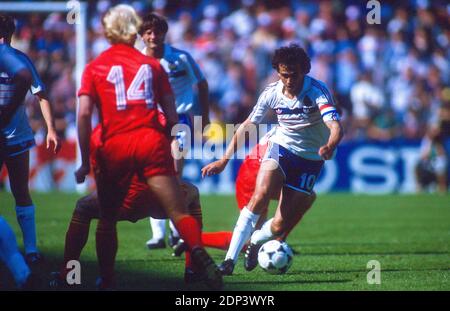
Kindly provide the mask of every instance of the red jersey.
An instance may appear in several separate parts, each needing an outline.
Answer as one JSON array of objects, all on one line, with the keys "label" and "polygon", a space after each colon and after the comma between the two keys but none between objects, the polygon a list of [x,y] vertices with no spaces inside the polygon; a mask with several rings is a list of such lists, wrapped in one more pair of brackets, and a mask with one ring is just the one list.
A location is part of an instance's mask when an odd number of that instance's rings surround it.
[{"label": "red jersey", "polygon": [[103,131],[103,140],[115,135],[128,132],[143,128],[161,128],[158,119],[157,104],[161,102],[162,96],[173,93],[166,73],[157,60],[144,55],[133,47],[122,44],[116,44],[101,54],[86,67],[83,73],[81,87],[77,96],[88,95],[94,100],[98,108]]}]

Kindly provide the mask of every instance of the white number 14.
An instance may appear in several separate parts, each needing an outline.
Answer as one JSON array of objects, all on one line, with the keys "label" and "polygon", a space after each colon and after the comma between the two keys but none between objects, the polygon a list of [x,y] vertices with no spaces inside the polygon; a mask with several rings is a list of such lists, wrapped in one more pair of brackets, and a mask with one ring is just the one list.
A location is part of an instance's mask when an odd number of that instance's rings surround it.
[{"label": "white number 14", "polygon": [[[113,83],[115,87],[117,110],[123,110],[127,108],[127,100],[144,100],[148,108],[153,108],[152,77],[152,73],[150,65],[146,64],[142,64],[125,94],[125,86],[123,70],[122,66],[118,65],[112,66],[107,77],[107,81]],[[144,88],[140,87],[144,84]]]}]

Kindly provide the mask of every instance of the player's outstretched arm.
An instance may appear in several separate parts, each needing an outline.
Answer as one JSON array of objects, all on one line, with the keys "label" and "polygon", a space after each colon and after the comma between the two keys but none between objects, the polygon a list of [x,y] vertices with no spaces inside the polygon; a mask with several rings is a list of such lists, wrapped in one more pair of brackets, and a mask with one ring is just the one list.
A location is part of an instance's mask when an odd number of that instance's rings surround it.
[{"label": "player's outstretched arm", "polygon": [[221,159],[211,163],[202,168],[202,177],[209,176],[221,173],[225,168],[230,158],[232,158],[236,151],[245,140],[244,139],[249,126],[253,124],[249,117],[239,126],[236,132],[233,136],[230,143],[227,148],[224,157]]},{"label": "player's outstretched arm", "polygon": [[329,160],[333,155],[333,153],[335,149],[343,137],[344,134],[342,126],[340,122],[336,120],[332,120],[332,121],[325,122],[326,126],[330,129],[330,135],[327,144],[323,146],[319,149],[319,155],[325,160]]},{"label": "player's outstretched arm", "polygon": [[27,69],[24,68],[13,75],[12,81],[15,87],[14,93],[9,104],[3,107],[0,111],[0,127],[6,126],[10,121],[15,112],[22,103],[29,89],[31,84],[32,78],[31,72]]},{"label": "player's outstretched arm", "polygon": [[79,108],[77,122],[77,128],[79,141],[78,141],[80,149],[82,163],[75,173],[76,181],[78,183],[84,182],[86,175],[88,175],[90,171],[89,152],[90,154],[90,139],[92,130],[91,123],[91,118],[93,110],[94,104],[93,100],[89,96],[85,95],[81,95],[79,98]]},{"label": "player's outstretched arm", "polygon": [[37,95],[39,99],[40,107],[47,127],[46,148],[49,149],[51,144],[53,144],[53,151],[55,154],[58,153],[61,147],[61,143],[60,139],[57,134],[55,128],[53,114],[51,105],[45,92],[39,92]]}]

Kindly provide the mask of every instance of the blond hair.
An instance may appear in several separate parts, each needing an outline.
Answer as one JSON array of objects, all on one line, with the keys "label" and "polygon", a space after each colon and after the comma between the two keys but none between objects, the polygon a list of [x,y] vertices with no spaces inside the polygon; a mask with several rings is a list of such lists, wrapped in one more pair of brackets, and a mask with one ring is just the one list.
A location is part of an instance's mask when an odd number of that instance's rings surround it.
[{"label": "blond hair", "polygon": [[110,8],[104,17],[102,21],[106,37],[111,44],[122,43],[133,45],[136,39],[140,27],[142,22],[140,18],[132,6],[121,4]]}]

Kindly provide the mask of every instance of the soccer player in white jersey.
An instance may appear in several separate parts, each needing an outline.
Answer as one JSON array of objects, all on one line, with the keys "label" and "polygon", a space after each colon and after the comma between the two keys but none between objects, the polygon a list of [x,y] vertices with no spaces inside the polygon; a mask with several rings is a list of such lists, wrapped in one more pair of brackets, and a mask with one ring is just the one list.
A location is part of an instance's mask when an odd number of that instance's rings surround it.
[{"label": "soccer player in white jersey", "polygon": [[[334,105],[332,97],[324,84],[307,75],[311,68],[310,60],[305,51],[297,45],[293,44],[287,47],[282,47],[276,50],[272,60],[272,66],[278,72],[279,80],[267,86],[260,96],[251,114],[238,128],[222,159],[206,165],[202,170],[202,177],[221,173],[237,149],[245,134],[252,125],[260,123],[268,110],[272,110],[277,114],[278,125],[274,133],[269,139],[269,145],[259,171],[254,192],[248,204],[241,212],[236,224],[228,252],[220,268],[224,274],[230,274],[236,263],[239,251],[251,236],[250,243],[246,251],[244,266],[249,272],[257,266],[257,253],[262,242],[271,238],[284,239],[300,220],[313,203],[315,196],[313,188],[325,161],[334,157],[336,148],[343,135],[343,131],[338,113]],[[274,217],[265,222],[261,229],[252,233],[261,213],[267,208],[272,194],[281,190],[281,197]]]},{"label": "soccer player in white jersey", "polygon": [[11,75],[11,68],[25,66],[31,74],[31,92],[39,98],[42,113],[47,124],[47,149],[53,144],[53,152],[58,152],[60,148],[60,142],[55,130],[51,107],[46,95],[44,86],[35,68],[29,58],[23,53],[9,46],[15,29],[14,20],[9,16],[1,14],[0,19],[0,55],[3,65],[0,69],[0,107],[4,112],[8,110],[9,114],[7,121],[4,114],[0,123],[0,135],[4,141],[1,147],[0,164],[0,170],[5,162],[8,171],[11,189],[15,199],[17,219],[22,230],[25,250],[25,257],[28,263],[32,264],[37,263],[40,259],[36,243],[35,209],[28,190],[29,167],[29,150],[35,145],[34,136],[26,115],[25,106],[21,103],[11,111],[12,99],[18,91]]},{"label": "soccer player in white jersey", "polygon": [[[172,153],[177,154],[181,152],[185,153],[189,147],[188,144],[192,139],[187,139],[186,135],[192,135],[193,131],[192,118],[191,110],[194,103],[194,87],[196,86],[198,90],[198,98],[202,116],[202,123],[203,127],[209,124],[208,88],[208,84],[199,67],[188,52],[176,48],[164,43],[168,29],[168,25],[164,17],[153,13],[148,13],[143,19],[143,23],[140,30],[140,33],[146,46],[142,52],[149,56],[159,59],[160,63],[168,75],[171,86],[175,96],[176,105],[180,123],[189,127],[190,131],[178,131],[176,138],[172,143]],[[165,248],[165,220],[150,218],[150,222],[152,230],[153,236],[147,243],[148,249]],[[173,223],[169,222],[171,230],[169,237],[169,245],[173,247],[176,245],[179,239],[179,235]],[[175,160],[175,168],[179,177],[181,178],[184,162],[184,158],[177,157]]]}]

